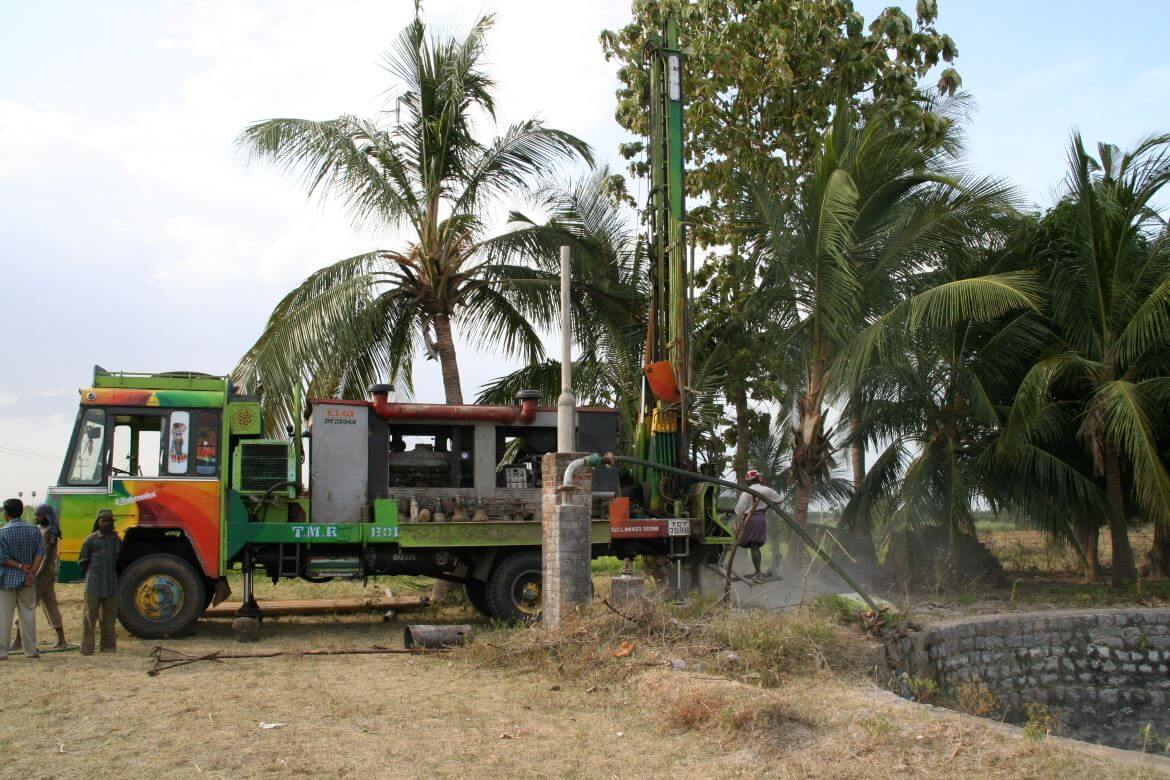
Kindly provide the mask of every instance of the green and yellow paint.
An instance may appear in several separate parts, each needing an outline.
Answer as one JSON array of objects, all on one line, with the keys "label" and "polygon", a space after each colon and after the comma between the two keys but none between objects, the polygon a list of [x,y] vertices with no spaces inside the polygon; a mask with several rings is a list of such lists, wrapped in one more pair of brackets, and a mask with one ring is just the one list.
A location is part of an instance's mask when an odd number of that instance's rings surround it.
[{"label": "green and yellow paint", "polygon": [[92,387],[80,390],[82,406],[158,407],[165,408],[222,408],[225,400],[223,391],[193,390],[157,390],[122,388]]},{"label": "green and yellow paint", "polygon": [[221,486],[219,480],[112,479],[109,493],[51,492],[51,499],[57,504],[63,536],[60,547],[61,570],[58,578],[62,581],[74,581],[82,577],[77,562],[82,542],[92,532],[97,512],[104,508],[114,512],[116,530],[125,540],[127,531],[136,527],[145,527],[183,530],[191,542],[205,575],[213,578],[221,573],[220,548],[220,506]]}]

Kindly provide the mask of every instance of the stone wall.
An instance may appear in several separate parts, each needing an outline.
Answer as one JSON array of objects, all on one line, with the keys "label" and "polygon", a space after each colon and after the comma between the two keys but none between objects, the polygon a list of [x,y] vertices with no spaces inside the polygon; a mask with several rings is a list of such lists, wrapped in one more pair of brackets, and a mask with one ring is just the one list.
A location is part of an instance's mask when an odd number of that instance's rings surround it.
[{"label": "stone wall", "polygon": [[[1170,609],[1128,609],[1124,610],[1074,610],[982,616],[934,625],[886,644],[896,691],[908,696],[917,681],[933,679],[946,700],[956,701],[964,685],[980,680],[997,700],[993,717],[1021,725],[1028,720],[1027,705],[1038,705],[1058,720],[1058,735],[1126,748],[1165,752],[1170,726]],[[1141,731],[1148,726],[1154,735],[1152,742]]]}]

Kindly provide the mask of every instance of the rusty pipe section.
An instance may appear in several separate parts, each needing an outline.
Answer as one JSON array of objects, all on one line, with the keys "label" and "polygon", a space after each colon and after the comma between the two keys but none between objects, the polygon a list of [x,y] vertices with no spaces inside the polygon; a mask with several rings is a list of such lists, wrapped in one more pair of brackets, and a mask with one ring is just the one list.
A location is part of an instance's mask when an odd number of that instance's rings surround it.
[{"label": "rusty pipe section", "polygon": [[518,396],[519,406],[398,403],[391,403],[388,399],[390,385],[374,385],[370,387],[373,411],[386,420],[429,420],[486,421],[504,424],[531,424],[535,419],[540,392],[535,391],[521,391]]},{"label": "rusty pipe section", "polygon": [[424,648],[429,649],[435,649],[462,646],[474,635],[473,627],[465,624],[459,625],[433,625],[415,624],[406,626],[404,630],[404,647],[408,649]]}]

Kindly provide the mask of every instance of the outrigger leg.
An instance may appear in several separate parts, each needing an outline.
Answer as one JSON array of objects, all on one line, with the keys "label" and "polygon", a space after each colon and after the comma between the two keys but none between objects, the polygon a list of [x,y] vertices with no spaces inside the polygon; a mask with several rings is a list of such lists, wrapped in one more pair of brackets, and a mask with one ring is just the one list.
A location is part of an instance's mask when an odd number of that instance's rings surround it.
[{"label": "outrigger leg", "polygon": [[256,641],[259,636],[260,623],[263,615],[254,596],[254,564],[250,550],[245,549],[243,564],[243,601],[236,613],[236,617],[232,625],[233,634],[236,641],[243,642]]}]

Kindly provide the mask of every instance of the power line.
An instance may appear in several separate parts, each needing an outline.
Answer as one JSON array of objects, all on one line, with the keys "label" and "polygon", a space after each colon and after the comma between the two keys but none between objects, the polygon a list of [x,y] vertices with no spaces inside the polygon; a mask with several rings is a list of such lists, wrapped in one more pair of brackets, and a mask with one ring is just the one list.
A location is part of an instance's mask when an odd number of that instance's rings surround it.
[{"label": "power line", "polygon": [[0,445],[0,454],[4,454],[16,457],[48,461],[57,461],[58,457],[11,447]]}]

